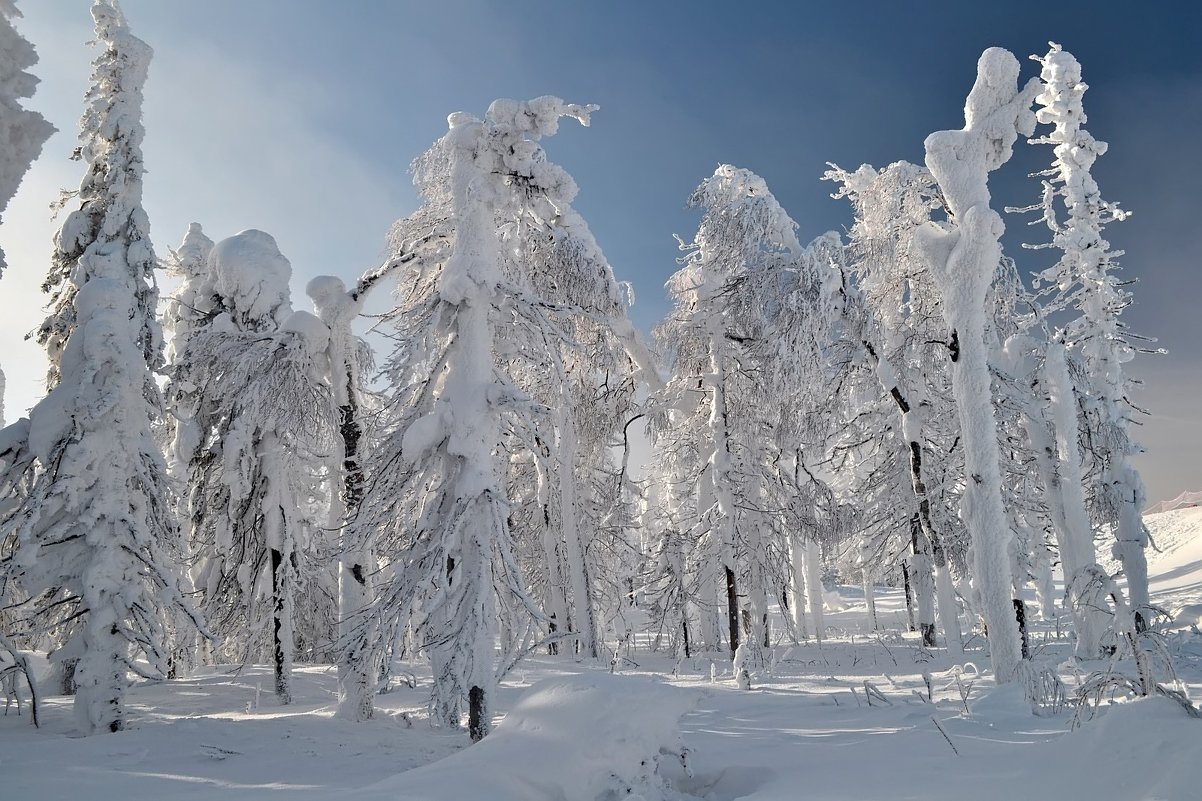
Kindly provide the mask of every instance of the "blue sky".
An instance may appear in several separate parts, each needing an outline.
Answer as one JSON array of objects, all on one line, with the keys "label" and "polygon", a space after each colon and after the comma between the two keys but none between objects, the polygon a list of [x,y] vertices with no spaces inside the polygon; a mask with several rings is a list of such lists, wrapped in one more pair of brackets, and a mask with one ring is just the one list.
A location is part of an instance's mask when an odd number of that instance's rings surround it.
[{"label": "blue sky", "polygon": [[[406,165],[444,131],[449,111],[481,112],[493,98],[553,94],[602,106],[589,130],[568,123],[545,147],[578,180],[580,208],[620,276],[636,287],[635,319],[645,330],[667,310],[661,284],[677,265],[673,232],[689,237],[697,218],[682,206],[690,191],[722,161],[758,171],[799,224],[803,240],[850,223],[848,208],[818,179],[829,160],[845,167],[922,159],[922,140],[933,130],[959,127],[978,55],[987,46],[1002,45],[1023,59],[1057,40],[1083,63],[1089,130],[1112,146],[1094,169],[1104,195],[1136,213],[1108,232],[1130,276],[1139,278],[1128,323],[1170,350],[1170,356],[1141,358],[1131,369],[1148,382],[1137,398],[1156,413],[1139,433],[1151,452],[1142,464],[1153,500],[1202,485],[1202,335],[1202,245],[1197,224],[1202,157],[1202,52],[1195,40],[1202,13],[1197,3],[1128,4],[869,2],[509,2],[478,0],[423,2],[279,0],[123,0],[132,29],[157,50],[147,91],[146,199],[154,243],[163,256],[195,219],[216,239],[253,226],[273,233],[296,270],[296,305],[306,305],[301,290],[309,276],[328,272],[352,278],[381,258],[388,224],[414,207]],[[6,214],[0,237],[13,267],[0,287],[2,360],[9,377],[9,418],[37,400],[40,352],[19,340],[39,319],[38,291],[53,230],[45,208],[59,188],[77,185],[80,166],[67,160],[89,72],[89,0],[23,0],[19,28],[39,49],[43,84],[32,103],[60,128]],[[1050,147],[1024,147],[993,182],[997,206],[1033,203],[1039,188],[1026,174],[1050,161]],[[1044,232],[1010,217],[1006,243],[1020,263],[1037,266],[1017,245]]]}]

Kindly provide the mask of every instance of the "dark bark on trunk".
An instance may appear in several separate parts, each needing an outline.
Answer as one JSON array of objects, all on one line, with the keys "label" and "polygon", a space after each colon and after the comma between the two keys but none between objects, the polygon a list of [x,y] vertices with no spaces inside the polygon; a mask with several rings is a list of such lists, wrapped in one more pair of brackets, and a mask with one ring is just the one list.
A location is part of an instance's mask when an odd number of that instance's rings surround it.
[{"label": "dark bark on trunk", "polygon": [[[364,492],[364,475],[358,454],[362,431],[358,416],[358,408],[352,371],[348,368],[346,372],[346,380],[347,404],[340,407],[340,431],[343,442],[343,485],[342,489],[344,513],[347,521],[356,519]],[[359,585],[366,586],[366,574],[363,564],[356,563],[351,566],[351,575]]]},{"label": "dark bark on trunk", "polygon": [[683,638],[684,656],[687,658],[691,657],[690,643],[688,622],[687,617],[682,616],[682,630]]},{"label": "dark bark on trunk", "polygon": [[1018,624],[1021,641],[1021,655],[1023,659],[1029,659],[1030,657],[1026,610],[1024,602],[1020,599],[1013,599],[1016,620]]},{"label": "dark bark on trunk", "polygon": [[[558,630],[555,613],[552,613],[549,618],[548,629],[550,635],[554,635]],[[553,641],[548,644],[548,653],[551,655],[558,655],[559,651],[559,646],[558,642]]]},{"label": "dark bark on trunk", "polygon": [[285,606],[282,584],[283,555],[278,549],[270,549],[272,576],[273,608],[273,653],[275,692],[281,704],[290,704],[291,700],[286,673],[285,646],[283,639],[283,617]]},{"label": "dark bark on trunk", "polygon": [[[929,592],[931,578],[929,572],[930,562],[925,558],[928,541],[924,535],[919,514],[915,514],[911,521],[911,539],[912,551],[915,557],[915,568],[921,571],[916,577],[920,589],[924,587]],[[918,620],[922,644],[926,647],[936,647],[935,624],[933,620]],[[920,601],[920,617],[925,615]]]},{"label": "dark bark on trunk", "polygon": [[61,661],[60,666],[61,671],[60,678],[60,694],[67,696],[73,696],[76,692],[75,673],[78,662],[78,659],[68,659]]},{"label": "dark bark on trunk", "polygon": [[726,567],[725,572],[728,607],[729,639],[731,658],[733,659],[740,641],[736,578],[734,572],[730,567]]},{"label": "dark bark on trunk", "polygon": [[904,589],[909,625],[909,631],[916,631],[914,610],[913,593],[909,573],[907,565],[903,562],[901,567],[903,576]]},{"label": "dark bark on trunk", "polygon": [[472,742],[479,742],[487,733],[487,724],[484,718],[484,711],[485,693],[483,689],[477,686],[472,686],[469,691],[469,735]]}]

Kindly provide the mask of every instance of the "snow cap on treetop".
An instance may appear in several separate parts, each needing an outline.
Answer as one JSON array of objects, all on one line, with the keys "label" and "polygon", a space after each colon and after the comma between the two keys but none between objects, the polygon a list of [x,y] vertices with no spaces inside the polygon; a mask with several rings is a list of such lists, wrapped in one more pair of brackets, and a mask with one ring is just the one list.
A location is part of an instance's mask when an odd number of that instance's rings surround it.
[{"label": "snow cap on treetop", "polygon": [[197,274],[204,269],[207,260],[214,246],[213,242],[203,231],[202,226],[198,223],[194,222],[189,225],[187,233],[176,251],[180,266],[189,274]]},{"label": "snow cap on treetop", "polygon": [[273,318],[279,323],[290,311],[290,290],[291,266],[287,258],[281,254],[273,237],[260,230],[250,229],[218,242],[210,253],[210,265],[216,276],[216,289],[238,316],[247,320],[258,321]]},{"label": "snow cap on treetop", "polygon": [[534,138],[553,135],[557,132],[559,117],[570,116],[586,127],[590,125],[590,113],[599,110],[599,106],[593,104],[583,105],[565,103],[562,99],[554,96],[542,96],[528,101],[520,101],[504,98],[493,101],[486,113],[486,119],[494,124],[510,127],[517,131],[528,133]]},{"label": "snow cap on treetop", "polygon": [[282,331],[298,334],[312,353],[319,353],[324,351],[328,345],[330,337],[330,329],[325,323],[312,313],[301,310],[292,313],[281,326]]},{"label": "snow cap on treetop", "polygon": [[123,70],[135,70],[139,80],[130,82],[140,86],[144,81],[153,50],[150,45],[130,33],[126,19],[117,0],[96,0],[92,7],[91,12],[94,21],[98,39],[115,43],[122,55]]},{"label": "snow cap on treetop", "polygon": [[336,276],[322,275],[311,279],[306,286],[306,293],[314,302],[319,309],[346,294],[345,282]]}]

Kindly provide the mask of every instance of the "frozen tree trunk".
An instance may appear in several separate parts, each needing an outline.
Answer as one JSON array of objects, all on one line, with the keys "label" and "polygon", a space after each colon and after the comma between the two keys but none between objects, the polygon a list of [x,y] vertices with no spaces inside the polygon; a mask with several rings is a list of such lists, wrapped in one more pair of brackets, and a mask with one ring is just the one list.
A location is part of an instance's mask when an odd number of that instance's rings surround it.
[{"label": "frozen tree trunk", "polygon": [[1020,635],[1020,650],[1022,659],[1026,660],[1030,658],[1029,644],[1029,634],[1027,622],[1027,614],[1025,602],[1018,598],[1014,598],[1012,601],[1015,617]]},{"label": "frozen tree trunk", "polygon": [[725,588],[726,592],[729,642],[732,661],[738,651],[740,644],[740,628],[737,595],[737,578],[731,566],[724,566]]},{"label": "frozen tree trunk", "polygon": [[1141,511],[1145,499],[1142,481],[1135,468],[1128,463],[1124,455],[1119,465],[1114,470],[1108,471],[1111,485],[1120,498],[1119,516],[1115,531],[1114,556],[1121,564],[1127,580],[1135,631],[1141,632],[1147,629],[1149,611],[1151,607],[1146,552],[1148,535],[1142,520]]},{"label": "frozen tree trunk", "polygon": [[1032,444],[1052,523],[1064,578],[1066,604],[1073,619],[1076,636],[1074,655],[1080,659],[1095,659],[1101,657],[1101,639],[1112,617],[1104,597],[1101,603],[1088,591],[1089,577],[1101,569],[1096,567],[1091,525],[1088,518],[1078,444],[1077,404],[1067,365],[1065,347],[1061,342],[1052,342],[1046,348],[1042,371],[1048,394],[1049,423],[1053,434],[1050,441],[1044,424],[1027,413],[1024,417],[1024,425]]},{"label": "frozen tree trunk", "polygon": [[[938,599],[939,618],[949,650],[954,653],[962,652],[962,638],[958,617],[958,608],[944,549],[931,518],[930,503],[923,474],[922,429],[926,422],[925,407],[914,408],[903,391],[897,371],[887,359],[882,359],[871,343],[866,340],[862,343],[876,366],[876,376],[883,390],[891,396],[901,416],[901,432],[908,445],[912,491],[919,506],[915,519],[918,528],[912,529],[914,580],[914,585],[918,598],[918,617],[924,645],[935,647],[934,614],[923,600],[930,595],[930,565],[926,555],[928,545],[935,570],[935,593]],[[907,595],[912,629],[914,624],[914,614]]]},{"label": "frozen tree trunk", "polygon": [[[725,602],[723,591],[725,579],[720,559],[716,553],[715,558],[703,560],[699,585],[701,597],[698,610],[700,617],[699,626],[705,651],[717,651],[722,638],[721,633],[721,610]],[[699,481],[697,496],[697,509],[703,514],[713,506],[713,475],[712,464],[704,469]],[[718,522],[711,520],[710,526],[716,526]],[[711,532],[710,537],[716,540],[716,534]]]},{"label": "frozen tree trunk", "polygon": [[[290,576],[291,543],[286,542],[283,504],[287,500],[280,494],[274,478],[267,478],[271,485],[263,498],[264,537],[269,551],[271,576],[272,604],[272,651],[275,693],[280,704],[291,704],[291,675],[293,659],[293,611],[292,584]],[[260,445],[263,455],[265,476],[282,478],[283,473],[275,458],[275,449],[279,447],[275,436],[266,436]]]},{"label": "frozen tree trunk", "polygon": [[866,565],[862,567],[862,582],[866,605],[872,632],[879,631],[880,627],[877,614],[875,594],[875,578],[869,568]]},{"label": "frozen tree trunk", "polygon": [[[745,627],[747,642],[754,647],[750,648],[749,658],[757,669],[763,665],[763,652],[759,649],[770,647],[768,624],[768,602],[761,558],[765,548],[762,529],[754,521],[749,528],[746,538],[746,544],[748,555],[748,568],[747,585],[745,589],[748,601],[748,619]],[[753,480],[753,498],[761,498],[761,481],[758,477]]]},{"label": "frozen tree trunk", "polygon": [[819,643],[823,642],[825,630],[823,615],[823,603],[822,566],[820,546],[816,539],[810,538],[805,541],[805,582],[808,595],[808,601],[816,639]]},{"label": "frozen tree trunk", "polygon": [[995,675],[1000,684],[1012,681],[1021,658],[1018,628],[1013,613],[1010,589],[1010,569],[1007,543],[1010,527],[1002,503],[998,447],[983,326],[970,315],[949,315],[949,321],[963,343],[953,370],[953,385],[959,407],[965,448],[967,481],[963,503],[966,521],[973,543],[975,570],[982,597]]},{"label": "frozen tree trunk", "polygon": [[111,605],[103,603],[103,587],[107,582],[106,567],[97,560],[86,568],[83,578],[85,589],[83,601],[91,611],[84,624],[82,636],[83,652],[75,666],[73,677],[76,689],[74,707],[78,721],[85,730],[94,727],[99,720],[111,733],[124,729],[125,717],[122,700],[127,683],[125,666],[129,659],[129,645],[119,632],[121,623]]},{"label": "frozen tree trunk", "polygon": [[796,636],[801,639],[808,639],[806,616],[805,547],[799,535],[794,531],[789,537],[790,571],[790,580],[791,610]]},{"label": "frozen tree trunk", "polygon": [[952,382],[958,408],[965,451],[966,484],[962,502],[962,514],[970,534],[989,635],[992,667],[998,683],[1012,682],[1021,659],[1019,633],[1010,595],[1008,544],[1009,522],[1003,507],[999,452],[986,342],[986,297],[1001,256],[1000,237],[1004,229],[1000,216],[989,206],[988,173],[1007,161],[1019,132],[1030,133],[1035,123],[1030,107],[1037,84],[1029,84],[1026,90],[1017,90],[1019,64],[1011,53],[992,47],[980,57],[977,80],[966,101],[964,130],[935,132],[926,138],[926,165],[942,190],[952,223],[946,230],[933,223],[919,231],[921,243],[943,299],[942,312],[951,332]]},{"label": "frozen tree trunk", "polygon": [[65,659],[58,663],[54,673],[59,689],[59,694],[66,696],[73,696],[76,692],[76,685],[75,678],[78,659]]},{"label": "frozen tree trunk", "polygon": [[[363,495],[363,473],[359,458],[359,447],[361,436],[356,395],[348,374],[348,402],[339,407],[342,448],[341,492],[332,500],[330,512],[331,526],[338,526],[341,536],[338,578],[339,600],[339,638],[345,642],[351,637],[359,615],[369,606],[372,600],[368,574],[372,558],[369,544],[348,542],[345,536],[347,519],[357,514]],[[368,720],[374,716],[375,670],[365,643],[357,643],[355,648],[343,648],[338,660],[339,694],[338,716],[358,721]]]},{"label": "frozen tree trunk", "polygon": [[329,526],[339,532],[338,603],[338,633],[341,644],[338,659],[339,701],[338,716],[357,721],[373,718],[377,667],[372,660],[368,643],[362,638],[352,641],[359,618],[372,602],[371,574],[375,572],[372,542],[352,542],[348,537],[350,522],[358,516],[365,490],[361,450],[363,428],[360,416],[359,376],[354,352],[355,342],[352,325],[361,310],[367,293],[395,264],[390,264],[384,269],[364,277],[350,293],[341,280],[332,276],[319,276],[310,281],[306,289],[320,318],[330,329],[328,352],[329,379],[338,413],[339,447],[333,455],[333,473],[337,478],[330,503]]},{"label": "frozen tree trunk", "polygon": [[1050,555],[1046,548],[1042,548],[1035,565],[1036,573],[1036,587],[1037,599],[1040,609],[1040,616],[1042,621],[1047,622],[1053,621],[1056,616],[1053,572]]},{"label": "frozen tree trunk", "polygon": [[729,424],[726,393],[725,359],[721,342],[721,317],[711,318],[711,372],[713,379],[710,427],[713,450],[711,466],[716,503],[714,524],[718,527],[720,556],[724,571],[730,655],[733,660],[739,644],[739,608],[737,586],[737,567],[735,549],[735,519],[736,513],[733,489],[734,478],[729,437]]},{"label": "frozen tree trunk", "polygon": [[565,401],[561,406],[558,423],[559,494],[560,518],[572,590],[573,610],[572,620],[578,639],[579,653],[593,659],[600,657],[595,617],[591,600],[590,585],[584,547],[581,539],[576,501],[576,481],[575,470],[577,443],[575,426]]},{"label": "frozen tree trunk", "polygon": [[938,610],[940,623],[944,633],[946,646],[950,654],[959,655],[963,650],[963,640],[959,617],[959,607],[952,575],[944,552],[940,546],[935,553],[935,578]]},{"label": "frozen tree trunk", "polygon": [[[566,587],[562,561],[559,549],[559,540],[551,524],[549,489],[549,483],[544,471],[539,469],[539,477],[538,498],[543,517],[541,543],[547,579],[547,603],[550,619],[549,629],[552,634],[559,632],[562,627],[566,631],[570,625]],[[560,651],[559,642],[551,642],[548,647],[550,654],[557,655]]]},{"label": "frozen tree trunk", "polygon": [[929,549],[929,543],[919,521],[919,517],[916,513],[911,519],[912,577],[917,604],[917,620],[923,646],[935,647],[934,587],[932,563]]},{"label": "frozen tree trunk", "polygon": [[907,562],[903,560],[901,566],[903,581],[904,596],[906,605],[909,631],[916,631],[913,591],[909,566]]}]

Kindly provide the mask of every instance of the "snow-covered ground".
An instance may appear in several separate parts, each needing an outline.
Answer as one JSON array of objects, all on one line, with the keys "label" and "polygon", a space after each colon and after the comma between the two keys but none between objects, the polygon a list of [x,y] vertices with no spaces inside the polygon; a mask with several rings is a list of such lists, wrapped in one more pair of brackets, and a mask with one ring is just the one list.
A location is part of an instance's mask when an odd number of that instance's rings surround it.
[{"label": "snow-covered ground", "polygon": [[[861,593],[842,586],[845,609],[828,614],[830,635],[824,644],[778,645],[771,674],[757,677],[748,691],[733,685],[728,661],[698,657],[679,664],[638,649],[619,661],[618,676],[607,675],[610,667],[543,655],[526,660],[501,686],[496,709],[510,714],[482,744],[468,748],[466,734],[429,728],[424,711],[431,678],[421,666],[414,668],[416,688],[402,684],[379,699],[381,711],[374,721],[359,725],[334,718],[336,682],[331,668],[302,667],[297,670],[292,707],[275,706],[268,669],[209,670],[186,680],[140,685],[131,693],[131,730],[112,735],[75,737],[69,698],[45,698],[42,729],[34,730],[25,716],[0,717],[0,799],[347,799],[487,799],[513,801],[604,798],[861,800],[866,799],[1087,799],[1091,801],[1196,801],[1202,797],[1202,720],[1190,719],[1173,701],[1158,699],[1116,703],[1073,732],[1070,710],[1034,715],[1017,687],[994,689],[979,636],[961,660],[920,648],[915,636],[901,632],[905,606],[899,592],[882,589],[878,604],[884,632],[868,632]],[[1202,635],[1188,626],[1202,614],[1202,508],[1151,515],[1148,520],[1160,552],[1149,553],[1154,602],[1180,613],[1167,639],[1192,698],[1202,698]],[[1058,666],[1070,689],[1081,677],[1064,661],[1070,648],[1051,623],[1039,625],[1032,639],[1037,662]],[[689,776],[677,756],[683,742]],[[926,701],[928,675],[934,703]]]}]

